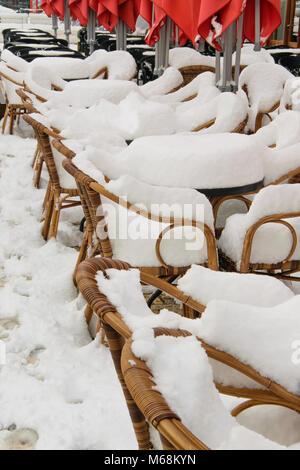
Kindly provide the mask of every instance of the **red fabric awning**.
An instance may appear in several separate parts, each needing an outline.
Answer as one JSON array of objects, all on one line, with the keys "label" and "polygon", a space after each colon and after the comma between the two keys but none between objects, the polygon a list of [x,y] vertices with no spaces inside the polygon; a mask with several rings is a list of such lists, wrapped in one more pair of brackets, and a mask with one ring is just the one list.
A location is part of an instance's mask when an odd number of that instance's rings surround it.
[{"label": "red fabric awning", "polygon": [[119,19],[123,20],[128,27],[133,31],[135,30],[136,21],[139,14],[140,6],[140,0],[90,0],[90,7],[96,11],[99,24],[108,30],[112,32],[118,23]]},{"label": "red fabric awning", "polygon": [[89,4],[88,0],[69,0],[69,6],[72,17],[78,19],[80,23],[82,26],[86,26],[88,22],[88,8]]}]

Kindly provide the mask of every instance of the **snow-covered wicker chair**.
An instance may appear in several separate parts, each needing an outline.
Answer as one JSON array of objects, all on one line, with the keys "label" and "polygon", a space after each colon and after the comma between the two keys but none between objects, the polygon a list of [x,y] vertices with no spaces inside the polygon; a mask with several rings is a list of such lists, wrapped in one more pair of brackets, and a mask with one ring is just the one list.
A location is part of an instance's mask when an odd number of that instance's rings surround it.
[{"label": "snow-covered wicker chair", "polygon": [[184,112],[180,107],[177,111],[178,131],[191,131],[203,134],[209,134],[230,132],[235,133],[243,133],[248,121],[248,103],[239,96],[233,93],[222,93],[200,107],[196,102],[195,107],[191,107]]},{"label": "snow-covered wicker chair", "polygon": [[[300,141],[299,137],[300,127],[300,120],[299,113],[294,111],[288,111],[280,115],[268,125],[260,129],[256,134],[260,142],[266,146],[261,155],[264,168],[264,187],[271,185],[278,185],[284,183],[297,184],[300,180]],[[230,214],[243,211],[244,209],[249,210],[252,203],[253,197],[262,189],[259,189],[253,193],[247,195],[227,196],[221,197],[216,200],[213,205],[216,233],[219,235],[224,228],[225,220]],[[237,201],[242,201],[242,204]]]},{"label": "snow-covered wicker chair", "polygon": [[[75,154],[65,147],[63,143],[55,140],[52,145],[63,155],[68,158],[62,163],[66,171],[75,178],[82,203],[82,207],[88,209],[89,213],[84,241],[78,262],[85,258],[89,248],[93,248],[94,254],[97,249],[103,257],[122,259],[144,271],[160,277],[172,278],[185,272],[191,264],[206,264],[213,269],[218,269],[218,261],[217,257],[211,205],[205,196],[194,191],[181,188],[163,188],[145,184],[134,178],[124,176],[116,180],[108,182],[100,172],[95,176],[101,183],[79,169],[73,161]],[[123,237],[118,234],[118,220],[127,232]],[[135,238],[130,235],[130,229],[133,225],[137,227],[139,232]],[[184,208],[185,204],[189,206],[189,216],[185,215]],[[121,221],[123,216],[126,220],[125,226]]]},{"label": "snow-covered wicker chair", "polygon": [[139,88],[143,95],[149,98],[156,95],[166,95],[174,92],[180,89],[184,84],[183,77],[181,73],[176,69],[172,67],[168,67],[160,77],[141,86]]},{"label": "snow-covered wicker chair", "polygon": [[137,65],[133,56],[128,51],[107,51],[103,49],[96,51],[84,60],[84,63],[88,69],[90,79],[104,78],[110,80],[132,80],[136,77],[137,71]]},{"label": "snow-covered wicker chair", "polygon": [[45,162],[49,176],[49,182],[43,206],[45,210],[45,216],[42,233],[45,240],[49,239],[57,235],[59,221],[61,210],[74,207],[81,204],[75,182],[63,168],[60,154],[55,153],[50,141],[52,139],[62,138],[49,128],[47,121],[42,115],[35,114],[31,115],[24,115],[23,118],[34,130],[41,150],[41,157]]},{"label": "snow-covered wicker chair", "polygon": [[1,61],[5,62],[6,65],[13,70],[17,72],[20,72],[25,73],[28,69],[30,64],[20,57],[14,54],[8,49],[4,49],[1,53]]},{"label": "snow-covered wicker chair", "polygon": [[2,133],[4,133],[6,128],[7,121],[9,118],[9,133],[13,135],[13,131],[14,121],[21,115],[25,113],[25,109],[20,98],[16,93],[16,90],[20,88],[24,88],[24,72],[17,72],[8,67],[4,62],[0,62],[1,90],[6,102],[6,107],[4,116],[2,124]]},{"label": "snow-covered wicker chair", "polygon": [[185,47],[179,48],[174,48],[170,50],[169,57],[169,65],[179,70],[183,77],[184,85],[188,85],[192,81],[199,75],[206,72],[210,72],[215,73],[215,58],[213,57],[203,55],[193,49]]},{"label": "snow-covered wicker chair", "polygon": [[[197,340],[186,331],[160,328],[149,329],[135,332],[133,340],[127,341],[122,351],[121,363],[122,373],[129,395],[128,405],[132,407],[132,399],[142,415],[159,433],[162,448],[169,451],[174,450],[286,450],[287,448],[239,424],[225,407],[213,382],[213,374],[205,350]],[[140,424],[144,424],[140,416],[135,414],[133,424],[140,442],[147,442],[151,445],[150,433],[143,428],[139,430]],[[299,412],[299,403],[293,408]],[[275,397],[275,401],[267,404],[277,405]]]},{"label": "snow-covered wicker chair", "polygon": [[299,281],[299,277],[292,275],[300,270],[300,244],[298,238],[300,234],[300,184],[285,184],[281,185],[270,185],[256,194],[249,210],[246,214],[235,214],[228,218],[219,241],[219,246],[222,264],[227,270],[236,271],[243,273],[254,272],[267,274],[278,278]]},{"label": "snow-covered wicker chair", "polygon": [[266,115],[272,121],[270,114],[278,108],[282,97],[286,81],[292,78],[292,74],[280,65],[269,63],[254,63],[245,68],[240,75],[239,86],[239,93],[241,94],[245,92],[249,101],[250,110],[248,127],[250,131],[255,132],[262,127],[264,118]]},{"label": "snow-covered wicker chair", "polygon": [[[170,328],[178,330],[185,330],[184,336],[190,335],[187,331],[201,339],[202,346],[211,360],[214,372],[214,378],[219,392],[247,399],[244,403],[233,410],[234,417],[249,407],[265,404],[282,406],[300,412],[300,393],[294,390],[297,379],[297,370],[292,370],[291,364],[287,364],[287,374],[292,374],[291,391],[284,376],[282,385],[274,379],[283,368],[275,361],[270,368],[274,350],[270,346],[270,341],[265,341],[265,328],[261,330],[258,318],[264,315],[272,330],[271,341],[281,327],[272,322],[272,311],[276,319],[283,304],[275,306],[276,302],[285,302],[286,310],[293,309],[293,302],[299,302],[289,289],[276,280],[253,275],[235,275],[210,271],[204,286],[198,283],[197,291],[203,294],[201,301],[206,298],[209,302],[208,307],[203,315],[203,305],[184,292],[149,274],[130,269],[129,264],[115,260],[100,258],[94,258],[84,262],[78,267],[77,280],[79,289],[91,307],[87,311],[87,322],[91,321],[92,311],[103,325],[119,379],[126,399],[140,449],[149,449],[151,445],[145,418],[155,426],[158,422],[153,422],[140,406],[135,394],[131,397],[133,384],[128,382],[128,362],[124,363],[124,357],[128,359],[127,350],[123,351],[123,361],[121,370],[121,356],[125,341],[133,335],[134,340],[141,339],[146,347],[145,354],[154,349],[151,345],[147,348],[147,340],[153,341],[151,333],[142,338],[145,331],[154,328]],[[141,283],[158,288],[158,282],[163,290],[181,303],[190,305],[202,315],[202,319],[194,320],[185,318],[166,310],[157,315],[148,308],[142,292]],[[254,337],[257,352],[255,356],[256,364],[247,365],[247,360],[233,354],[228,345],[233,344],[232,335],[238,324],[242,324],[243,336],[239,343],[245,343],[248,350]],[[193,360],[189,364],[194,375],[195,361],[206,361],[203,383],[210,382],[210,396],[217,396],[213,384],[213,375],[199,342],[197,354],[194,350]],[[285,354],[290,352],[290,345],[283,340],[280,346],[283,362],[291,359]],[[226,301],[218,301],[223,295],[228,299],[243,302],[251,301],[253,307]],[[206,270],[200,267],[195,267],[196,273],[199,268],[201,280],[206,280]],[[177,367],[170,365],[170,370],[176,369],[180,362],[179,357],[170,352],[170,356],[176,361]],[[294,309],[293,323],[299,324],[298,307]],[[221,344],[223,336],[221,331],[224,324],[228,333],[224,339],[224,350]],[[249,314],[257,308],[256,321],[252,323]],[[190,279],[183,278],[181,287],[191,286]],[[208,442],[197,435],[206,446],[215,447],[216,443]],[[296,324],[292,324],[288,333],[300,330]],[[250,322],[249,335],[243,325]],[[140,361],[132,360],[130,366],[135,367]],[[255,293],[260,282],[259,294],[255,301]],[[190,402],[196,404],[196,392]],[[233,315],[223,315],[224,308]],[[242,319],[239,323],[238,313],[241,309]],[[229,293],[227,287],[235,283],[236,290],[231,286]],[[275,298],[271,294],[279,287]],[[219,327],[216,315],[221,318]],[[201,417],[197,415],[197,421],[201,423]],[[181,359],[185,356],[181,348]],[[259,373],[263,366],[264,374]],[[187,380],[190,386],[194,381]],[[130,387],[130,394],[125,383]],[[167,362],[170,357],[165,354]],[[261,302],[264,307],[258,307]],[[136,388],[136,393],[142,392]],[[275,347],[279,348],[278,341]],[[203,406],[208,406],[204,401]],[[207,297],[207,286],[209,293]]]}]

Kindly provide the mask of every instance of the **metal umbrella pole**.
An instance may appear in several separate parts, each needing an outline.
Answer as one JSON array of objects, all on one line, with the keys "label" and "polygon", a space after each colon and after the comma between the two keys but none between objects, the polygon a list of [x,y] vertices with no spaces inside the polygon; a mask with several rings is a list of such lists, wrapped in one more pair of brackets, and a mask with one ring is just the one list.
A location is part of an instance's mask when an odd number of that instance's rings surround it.
[{"label": "metal umbrella pole", "polygon": [[163,73],[169,65],[169,58],[170,42],[170,38],[172,29],[174,26],[174,24],[172,20],[167,16],[166,19],[166,25],[164,45],[164,49],[163,68]]},{"label": "metal umbrella pole", "polygon": [[69,39],[71,32],[71,24],[70,11],[69,4],[68,0],[65,0],[64,3],[64,31],[66,38],[69,44]]},{"label": "metal umbrella pole", "polygon": [[234,47],[236,35],[236,20],[228,27],[223,36],[223,73],[221,78],[219,87],[222,92],[228,92],[232,91],[233,87],[232,70],[232,55],[234,51]]},{"label": "metal umbrella pole", "polygon": [[239,81],[240,69],[241,57],[241,53],[243,37],[244,16],[244,12],[238,19],[238,29],[237,34],[236,53],[235,68],[234,83],[234,91],[238,90]]},{"label": "metal umbrella pole", "polygon": [[96,32],[96,25],[97,15],[95,11],[89,7],[88,11],[88,15],[87,34],[87,41],[89,48],[89,54],[93,53],[95,49],[96,37],[95,30]]},{"label": "metal umbrella pole", "polygon": [[260,5],[260,0],[255,0],[255,42],[254,51],[260,51],[261,49],[261,36],[260,38],[261,32],[261,24]]},{"label": "metal umbrella pole", "polygon": [[216,86],[219,87],[221,86],[220,79],[221,81],[221,53],[218,51],[216,51]]},{"label": "metal umbrella pole", "polygon": [[124,50],[124,52],[127,48],[127,26],[124,21],[120,19],[119,22],[116,27],[116,46],[117,50]]},{"label": "metal umbrella pole", "polygon": [[51,15],[52,23],[52,30],[53,28],[55,38],[57,38],[58,24],[58,17],[54,14]]}]

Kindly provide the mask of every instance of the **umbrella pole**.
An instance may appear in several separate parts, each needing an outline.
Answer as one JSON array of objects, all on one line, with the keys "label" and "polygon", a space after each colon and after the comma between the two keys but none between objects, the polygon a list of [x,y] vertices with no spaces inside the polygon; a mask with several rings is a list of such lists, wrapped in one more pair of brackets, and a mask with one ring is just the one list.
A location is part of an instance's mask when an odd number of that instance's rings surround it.
[{"label": "umbrella pole", "polygon": [[222,92],[228,92],[232,91],[232,65],[233,43],[234,38],[235,40],[236,28],[236,22],[232,23],[227,29],[224,34],[223,45],[223,53],[224,57],[223,62],[223,74],[221,82],[221,86],[219,87]]},{"label": "umbrella pole", "polygon": [[233,92],[238,90],[239,81],[240,69],[241,53],[243,37],[244,14],[245,13],[241,13],[243,14],[239,17],[238,24],[238,28],[237,39],[236,52],[235,69],[234,84],[234,88]]},{"label": "umbrella pole", "polygon": [[261,27],[260,8],[260,0],[255,0],[255,42],[254,51],[260,51],[261,49],[261,36],[260,38],[261,32]]},{"label": "umbrella pole", "polygon": [[66,38],[69,44],[69,39],[71,32],[71,22],[70,13],[69,4],[68,0],[65,0],[64,5],[64,31]]},{"label": "umbrella pole", "polygon": [[166,20],[166,28],[165,37],[164,52],[163,71],[169,66],[169,57],[170,41],[170,37],[172,29],[173,23],[173,22],[167,15]]},{"label": "umbrella pole", "polygon": [[117,50],[126,50],[127,48],[127,26],[124,22],[123,20],[119,20],[119,22],[116,27],[116,46]]},{"label": "umbrella pole", "polygon": [[216,51],[216,85],[218,88],[221,84],[220,85],[221,75],[221,53],[218,51]]},{"label": "umbrella pole", "polygon": [[87,34],[87,40],[89,47],[89,52],[90,56],[94,51],[95,47],[95,39],[96,19],[96,12],[92,9],[89,6],[88,11],[88,15]]},{"label": "umbrella pole", "polygon": [[58,19],[56,15],[54,14],[51,15],[52,23],[52,30],[53,28],[55,38],[57,38],[58,24]]}]

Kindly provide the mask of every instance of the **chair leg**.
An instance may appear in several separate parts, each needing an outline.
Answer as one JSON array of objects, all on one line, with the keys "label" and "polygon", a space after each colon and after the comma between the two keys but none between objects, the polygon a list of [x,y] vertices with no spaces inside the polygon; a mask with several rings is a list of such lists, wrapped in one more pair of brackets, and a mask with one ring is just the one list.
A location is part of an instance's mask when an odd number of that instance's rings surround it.
[{"label": "chair leg", "polygon": [[107,324],[103,323],[103,325],[115,368],[118,377],[124,394],[136,437],[138,442],[139,450],[148,450],[152,448],[150,437],[149,428],[143,415],[132,398],[124,379],[121,367],[121,355],[124,343],[123,338]]},{"label": "chair leg", "polygon": [[50,200],[51,188],[51,183],[49,180],[47,187],[47,188],[44,199],[42,207],[43,208],[43,212],[45,211],[49,200]]},{"label": "chair leg", "polygon": [[15,115],[13,111],[11,111],[10,116],[9,130],[9,134],[12,135],[13,133],[13,129],[15,117]]},{"label": "chair leg", "polygon": [[47,205],[46,211],[45,218],[42,231],[42,235],[45,240],[49,239],[48,238],[50,227],[52,217],[54,206],[54,200],[53,195],[50,195],[49,198]]},{"label": "chair leg", "polygon": [[2,124],[2,134],[6,133],[5,132],[5,130],[6,126],[9,113],[8,107],[6,107],[4,116]]},{"label": "chair leg", "polygon": [[73,281],[75,286],[77,287],[77,285],[76,276],[79,264],[86,259],[87,255],[88,243],[88,234],[86,230],[85,232],[80,250],[77,260],[73,275]]},{"label": "chair leg", "polygon": [[37,159],[34,171],[35,173],[34,180],[33,185],[34,183],[34,187],[39,188],[40,179],[43,165],[44,160],[42,154],[39,154],[37,158]]},{"label": "chair leg", "polygon": [[53,203],[54,204],[51,221],[50,228],[49,236],[48,238],[50,239],[54,237],[56,239],[58,227],[61,209],[61,206],[59,200],[59,196],[54,196]]},{"label": "chair leg", "polygon": [[32,164],[31,163],[32,168],[34,168],[36,164],[37,159],[40,151],[39,149],[39,145],[37,142],[37,146],[33,157]]}]

